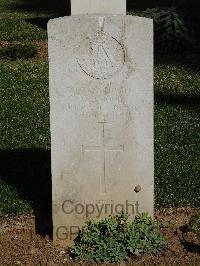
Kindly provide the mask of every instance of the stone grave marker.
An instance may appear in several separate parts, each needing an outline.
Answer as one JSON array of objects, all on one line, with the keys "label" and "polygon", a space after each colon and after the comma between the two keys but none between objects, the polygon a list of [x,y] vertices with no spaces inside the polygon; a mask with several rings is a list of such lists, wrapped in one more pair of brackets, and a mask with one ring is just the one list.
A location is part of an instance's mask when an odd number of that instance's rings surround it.
[{"label": "stone grave marker", "polygon": [[[62,245],[71,245],[79,230],[87,219],[101,219],[111,214],[118,214],[122,211],[127,212],[132,219],[137,213],[146,212],[153,216],[153,185],[154,177],[153,127],[153,21],[144,17],[125,16],[122,7],[122,14],[107,15],[104,7],[104,14],[75,15],[51,20],[48,24],[49,61],[50,111],[51,133],[52,177],[53,213],[54,240]],[[112,0],[113,10],[117,10],[120,1]],[[82,12],[73,6],[74,14]],[[72,6],[79,1],[72,0]]]},{"label": "stone grave marker", "polygon": [[72,15],[87,14],[121,14],[126,15],[126,0],[72,0],[71,3],[71,13]]}]

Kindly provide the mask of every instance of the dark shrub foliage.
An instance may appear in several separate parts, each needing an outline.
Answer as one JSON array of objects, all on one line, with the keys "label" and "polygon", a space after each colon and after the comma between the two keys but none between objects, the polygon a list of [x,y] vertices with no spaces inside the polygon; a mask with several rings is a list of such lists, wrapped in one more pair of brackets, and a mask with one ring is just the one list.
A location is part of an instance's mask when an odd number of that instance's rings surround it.
[{"label": "dark shrub foliage", "polygon": [[183,21],[180,17],[174,10],[170,9],[166,9],[164,10],[156,8],[152,8],[154,9],[148,9],[142,14],[145,16],[154,20],[154,33],[155,39],[154,37],[156,51],[162,53],[177,52],[181,52],[184,50],[191,48],[193,44],[192,34],[190,30],[188,30]]}]

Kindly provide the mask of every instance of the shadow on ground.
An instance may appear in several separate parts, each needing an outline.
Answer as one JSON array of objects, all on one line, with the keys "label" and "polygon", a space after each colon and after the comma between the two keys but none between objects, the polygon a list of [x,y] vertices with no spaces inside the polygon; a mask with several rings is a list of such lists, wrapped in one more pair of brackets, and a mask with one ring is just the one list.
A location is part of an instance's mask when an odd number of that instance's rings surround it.
[{"label": "shadow on ground", "polygon": [[36,219],[36,226],[37,232],[41,235],[48,235],[52,236],[52,203],[51,180],[51,161],[50,150],[1,150],[0,153],[0,175],[3,180],[9,185],[15,187],[20,195],[25,199],[30,202],[34,210],[35,215]]},{"label": "shadow on ground", "polygon": [[184,52],[184,57],[183,55],[183,51],[177,52],[172,52],[168,54],[164,54],[160,53],[160,51],[155,49],[154,54],[154,62],[155,66],[158,65],[164,64],[165,65],[173,65],[179,67],[184,67],[185,69],[189,69],[197,73],[199,73],[200,71],[200,64],[199,66],[200,56],[199,48],[198,46],[194,46]]},{"label": "shadow on ground", "polygon": [[198,244],[196,244],[191,242],[185,241],[183,241],[181,242],[183,246],[186,251],[191,253],[195,253],[199,255],[200,255],[200,245]]},{"label": "shadow on ground", "polygon": [[[177,105],[185,107],[195,107],[199,108],[200,106],[200,95],[187,95],[181,94],[183,95],[169,94],[164,94],[156,92],[155,93],[155,101],[159,103],[165,103],[171,105]],[[167,89],[166,90],[167,92]]]},{"label": "shadow on ground", "polygon": [[50,19],[54,19],[56,17],[52,16],[44,17],[38,17],[40,16],[32,18],[25,19],[25,21],[34,25],[45,30],[47,30],[47,24]]},{"label": "shadow on ground", "polygon": [[51,0],[41,0],[43,1],[37,0],[16,0],[16,3],[11,5],[10,4],[10,9],[17,10],[18,12],[22,11],[31,12],[42,12],[48,14],[53,14],[57,16],[61,16],[70,15],[71,13],[71,7],[70,0],[61,0],[57,1]]}]

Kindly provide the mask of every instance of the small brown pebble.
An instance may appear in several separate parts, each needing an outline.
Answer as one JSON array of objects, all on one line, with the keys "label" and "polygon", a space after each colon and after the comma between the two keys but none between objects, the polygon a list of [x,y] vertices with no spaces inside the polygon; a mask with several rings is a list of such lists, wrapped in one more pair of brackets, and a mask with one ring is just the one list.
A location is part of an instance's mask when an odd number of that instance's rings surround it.
[{"label": "small brown pebble", "polygon": [[137,185],[134,190],[136,193],[137,193],[141,191],[141,186],[139,185]]}]

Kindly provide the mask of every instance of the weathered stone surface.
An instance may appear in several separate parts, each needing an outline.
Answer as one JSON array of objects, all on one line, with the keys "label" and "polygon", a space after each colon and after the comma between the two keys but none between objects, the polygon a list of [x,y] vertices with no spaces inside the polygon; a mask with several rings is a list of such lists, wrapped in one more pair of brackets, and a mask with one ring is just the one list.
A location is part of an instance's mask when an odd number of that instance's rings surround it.
[{"label": "weathered stone surface", "polygon": [[71,13],[72,15],[85,14],[101,14],[99,13],[108,14],[121,14],[125,15],[126,13],[126,0],[71,0]]},{"label": "weathered stone surface", "polygon": [[50,72],[51,139],[52,143],[52,174],[54,239],[70,245],[78,228],[88,219],[95,218],[102,218],[110,214],[118,213],[123,209],[129,213],[132,217],[139,212],[147,212],[153,215],[153,168],[154,163],[153,148],[153,26],[151,20],[145,18],[119,15],[115,16],[82,15],[51,20],[48,25]]}]

